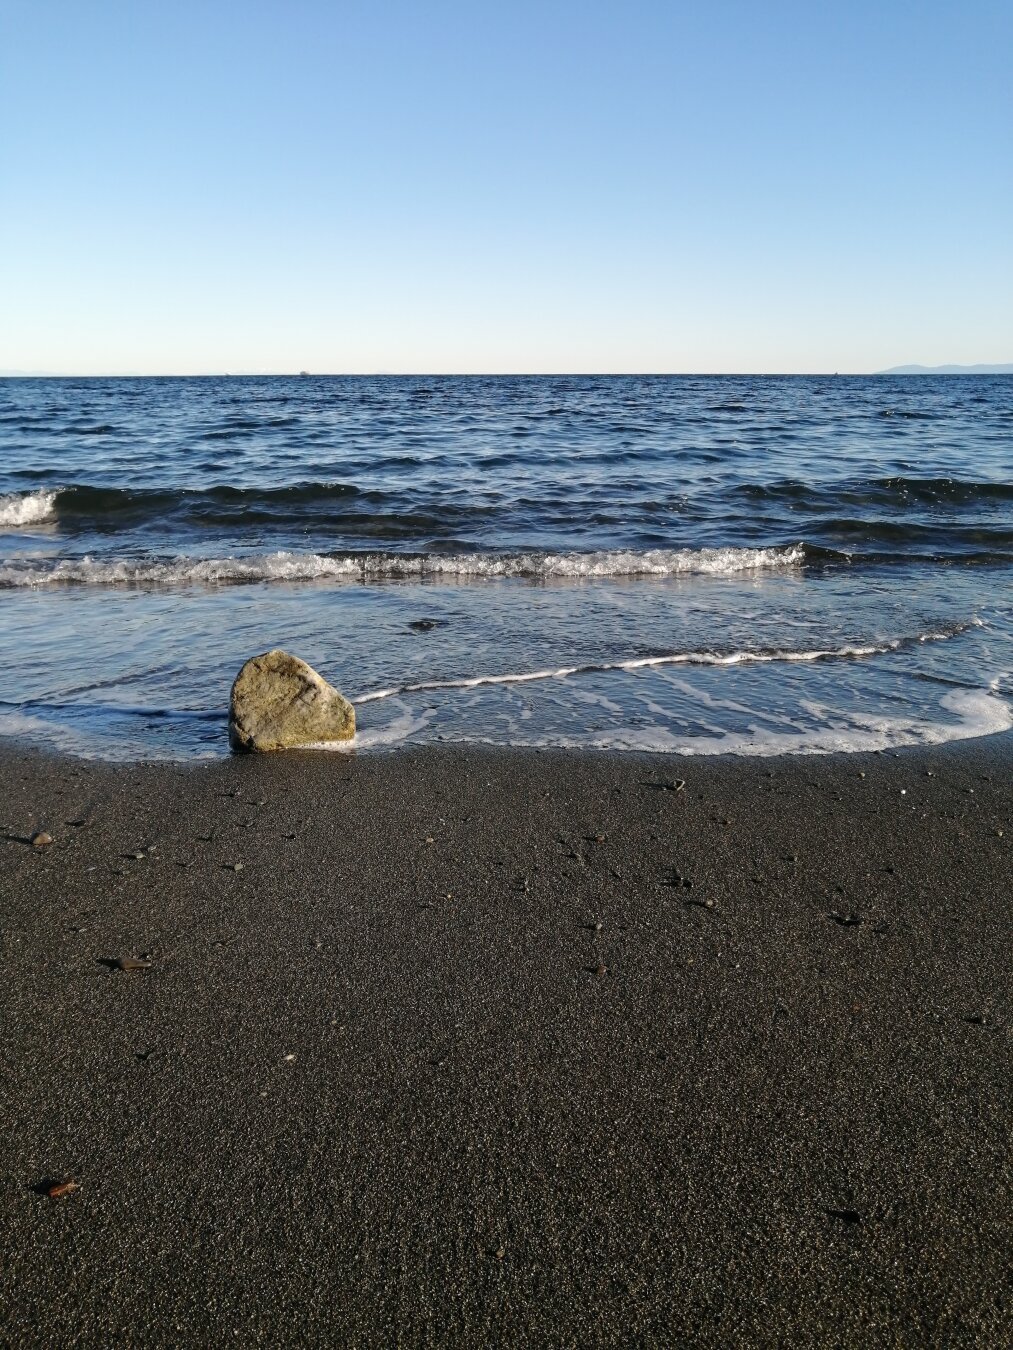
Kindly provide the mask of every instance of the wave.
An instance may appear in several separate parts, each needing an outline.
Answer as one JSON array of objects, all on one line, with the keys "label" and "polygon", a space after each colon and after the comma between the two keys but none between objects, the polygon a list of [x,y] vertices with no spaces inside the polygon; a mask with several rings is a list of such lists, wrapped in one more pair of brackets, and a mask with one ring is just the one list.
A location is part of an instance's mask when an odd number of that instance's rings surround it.
[{"label": "wave", "polygon": [[10,496],[0,500],[14,503],[17,499],[46,498],[48,515],[55,515],[67,523],[83,522],[93,524],[133,524],[139,520],[157,520],[182,512],[202,517],[221,509],[242,512],[287,509],[308,505],[326,506],[334,502],[361,496],[370,501],[376,496],[386,499],[386,493],[375,494],[343,482],[304,482],[284,486],[257,488],[221,484],[202,489],[172,488],[126,488],[81,484]]},{"label": "wave", "polygon": [[979,567],[1001,566],[1013,563],[1013,534],[1007,533],[1009,547],[1002,547],[1003,539],[997,540],[999,547],[975,548],[968,542],[959,550],[894,550],[866,548],[862,550],[837,548],[808,543],[804,546],[806,563],[812,565],[881,567],[899,565],[936,565]]},{"label": "wave", "polygon": [[778,548],[730,548],[630,550],[554,553],[533,551],[512,553],[421,554],[370,553],[333,555],[282,551],[267,554],[225,558],[65,559],[41,562],[36,559],[11,559],[0,566],[0,587],[35,587],[55,585],[213,585],[274,582],[461,579],[474,580],[509,578],[540,580],[575,580],[702,575],[716,576],[797,567],[805,560],[804,546],[800,544]]},{"label": "wave", "polygon": [[[1000,693],[1001,679],[995,678],[987,689],[957,689],[944,694],[939,704],[958,720],[945,722],[928,711],[906,716],[827,707],[807,701],[800,705],[815,724],[804,729],[784,716],[773,720],[790,725],[790,730],[771,729],[761,712],[746,731],[722,731],[704,722],[703,731],[689,734],[683,726],[619,721],[608,728],[578,733],[533,733],[521,716],[500,739],[488,737],[472,725],[458,729],[441,720],[439,740],[463,743],[739,755],[799,754],[868,750],[915,744],[928,745],[1009,730],[1013,725],[1013,711]],[[620,675],[663,666],[728,667],[761,663],[808,663],[857,660],[956,637],[983,624],[978,618],[883,640],[814,648],[766,648],[725,651],[683,651],[551,669],[408,683],[353,696],[354,706],[377,705],[394,710],[378,719],[367,713],[354,740],[340,745],[320,744],[305,749],[360,751],[388,748],[417,738],[428,739],[439,710],[428,699],[413,705],[411,694],[468,691],[484,686],[507,686],[608,672]],[[108,759],[179,758],[177,742],[150,735],[152,723],[175,723],[190,740],[189,757],[215,755],[224,749],[225,709],[91,702],[66,704],[45,698],[13,702],[0,700],[0,735],[47,740],[61,749]],[[221,724],[220,744],[215,748],[214,724]],[[597,699],[619,715],[619,704]]]},{"label": "wave", "polygon": [[[132,533],[148,525],[159,525],[164,533],[181,537],[187,530],[210,533],[223,526],[232,535],[265,527],[287,532],[326,531],[327,536],[396,541],[422,546],[434,538],[445,538],[454,530],[483,528],[495,508],[481,499],[460,499],[453,493],[424,495],[409,487],[360,487],[350,482],[309,482],[273,487],[252,488],[221,484],[204,489],[150,488],[139,489],[83,485],[47,489],[45,519],[53,519],[65,533]],[[403,455],[370,465],[373,471],[415,466],[415,458]],[[15,506],[26,494],[11,495],[11,525],[34,523],[43,517],[15,518]]]},{"label": "wave", "polygon": [[818,484],[798,478],[781,478],[697,492],[652,491],[629,468],[634,451],[624,451],[625,474],[611,476],[604,496],[595,455],[583,455],[583,469],[556,482],[532,481],[512,452],[490,455],[477,461],[484,472],[514,466],[515,473],[475,491],[456,482],[453,463],[441,464],[437,482],[434,458],[407,454],[354,458],[342,471],[355,481],[312,479],[282,485],[238,486],[223,482],[203,487],[133,487],[75,484],[0,495],[0,531],[54,521],[66,534],[127,534],[155,525],[166,539],[210,538],[224,530],[230,542],[271,531],[277,545],[324,540],[356,549],[455,547],[458,540],[539,537],[549,528],[554,538],[594,541],[587,531],[605,527],[615,543],[643,550],[670,540],[673,514],[695,531],[694,543],[717,545],[730,528],[755,547],[801,534],[814,545],[855,548],[865,556],[879,545],[910,552],[921,544],[941,557],[976,551],[1010,552],[1013,542],[1006,506],[1013,501],[1013,482],[975,478],[901,476],[846,479]]},{"label": "wave", "polygon": [[419,692],[449,689],[470,689],[485,685],[516,684],[612,671],[634,671],[664,666],[682,665],[697,666],[730,666],[773,663],[809,663],[822,661],[856,659],[892,652],[930,642],[945,641],[983,624],[978,618],[919,633],[898,637],[877,643],[849,644],[833,647],[794,650],[783,648],[749,649],[723,653],[712,651],[677,652],[598,663],[588,663],[529,672],[471,676],[447,680],[409,683],[360,695],[352,701],[359,705]]},{"label": "wave", "polygon": [[865,479],[848,479],[816,485],[809,481],[794,479],[778,479],[765,483],[742,483],[726,490],[730,499],[740,497],[806,506],[810,509],[835,509],[841,504],[905,507],[912,502],[927,505],[946,503],[964,505],[979,502],[1013,502],[1013,483],[995,480],[981,480],[941,477],[913,477],[895,475]]},{"label": "wave", "polygon": [[56,490],[38,490],[30,492],[0,495],[0,528],[5,528],[36,524],[51,518],[54,513],[56,499],[58,494]]},{"label": "wave", "polygon": [[729,733],[689,738],[664,727],[619,728],[612,732],[531,740],[527,744],[547,747],[679,754],[687,756],[706,755],[768,756],[871,752],[913,746],[931,746],[1007,732],[1013,729],[1013,712],[1004,700],[985,690],[955,692],[944,696],[939,703],[957,721],[941,721],[925,718],[869,715],[852,711],[833,714],[830,723],[798,732],[778,732],[754,728],[746,733]]}]

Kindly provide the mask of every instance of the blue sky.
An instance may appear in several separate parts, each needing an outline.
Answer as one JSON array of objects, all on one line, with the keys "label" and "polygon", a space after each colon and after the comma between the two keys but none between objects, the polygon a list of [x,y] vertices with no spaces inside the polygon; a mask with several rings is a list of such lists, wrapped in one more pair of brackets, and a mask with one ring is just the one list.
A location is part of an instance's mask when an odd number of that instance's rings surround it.
[{"label": "blue sky", "polygon": [[76,373],[266,371],[862,371],[907,362],[1013,362],[1013,4],[984,0],[821,4],[722,0],[658,3],[455,3],[136,0],[5,0],[0,17],[0,368]]}]

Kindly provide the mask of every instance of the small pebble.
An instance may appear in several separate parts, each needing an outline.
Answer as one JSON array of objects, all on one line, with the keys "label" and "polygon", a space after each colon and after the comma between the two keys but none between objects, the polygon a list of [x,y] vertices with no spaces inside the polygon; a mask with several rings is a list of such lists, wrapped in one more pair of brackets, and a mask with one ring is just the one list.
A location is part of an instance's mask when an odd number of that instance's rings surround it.
[{"label": "small pebble", "polygon": [[116,968],[122,971],[139,971],[148,969],[152,966],[152,962],[147,959],[128,957],[120,957],[116,963]]},{"label": "small pebble", "polygon": [[54,844],[54,839],[47,831],[38,831],[31,836],[30,842],[33,847],[40,848]]},{"label": "small pebble", "polygon": [[244,865],[241,861],[229,864],[223,864],[224,869],[236,872],[243,871]]}]

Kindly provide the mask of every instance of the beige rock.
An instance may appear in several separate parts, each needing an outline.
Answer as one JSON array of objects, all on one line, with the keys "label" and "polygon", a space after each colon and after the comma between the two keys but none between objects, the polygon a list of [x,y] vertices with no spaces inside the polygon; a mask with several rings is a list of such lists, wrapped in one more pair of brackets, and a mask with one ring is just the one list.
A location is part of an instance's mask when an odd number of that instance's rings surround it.
[{"label": "beige rock", "polygon": [[355,715],[353,705],[305,662],[281,650],[274,650],[250,659],[240,671],[232,687],[230,702],[229,735],[232,748],[237,751],[273,751],[322,743],[349,741],[355,736]]}]

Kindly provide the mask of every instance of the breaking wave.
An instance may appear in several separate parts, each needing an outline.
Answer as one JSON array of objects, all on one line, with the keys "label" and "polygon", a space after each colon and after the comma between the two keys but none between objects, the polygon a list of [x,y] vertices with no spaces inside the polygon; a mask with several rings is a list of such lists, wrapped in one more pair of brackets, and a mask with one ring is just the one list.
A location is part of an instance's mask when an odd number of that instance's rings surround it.
[{"label": "breaking wave", "polygon": [[56,490],[39,490],[30,492],[0,495],[0,529],[35,524],[51,518],[54,514],[57,495]]},{"label": "breaking wave", "polygon": [[272,582],[456,579],[473,580],[516,578],[540,580],[581,580],[689,575],[717,576],[796,567],[804,563],[805,548],[798,544],[782,548],[729,548],[630,550],[555,553],[535,551],[514,553],[416,554],[369,553],[333,555],[283,551],[246,557],[153,559],[11,559],[0,566],[0,586],[9,588],[60,585],[219,585]]}]

